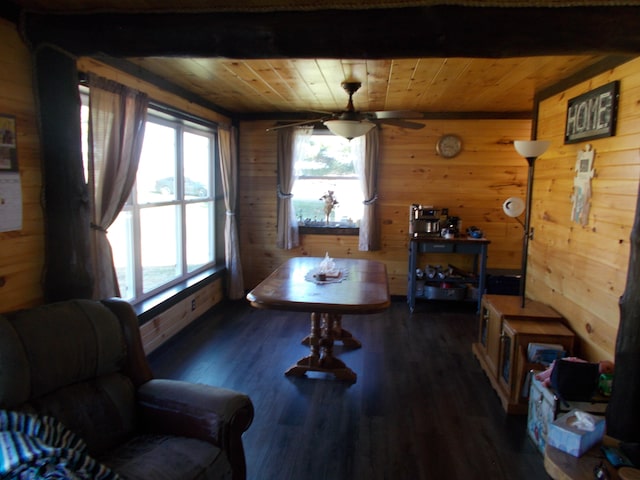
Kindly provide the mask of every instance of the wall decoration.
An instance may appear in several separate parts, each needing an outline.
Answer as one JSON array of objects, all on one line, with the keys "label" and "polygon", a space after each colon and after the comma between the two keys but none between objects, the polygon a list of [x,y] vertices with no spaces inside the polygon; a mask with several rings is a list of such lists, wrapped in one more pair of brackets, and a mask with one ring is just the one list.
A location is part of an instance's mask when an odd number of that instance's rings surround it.
[{"label": "wall decoration", "polygon": [[16,122],[15,117],[6,115],[0,115],[0,232],[19,230],[22,228],[22,207],[21,184],[20,176],[18,172],[17,150],[16,139]]},{"label": "wall decoration", "polygon": [[7,173],[0,173],[0,232],[13,231],[22,229],[22,207],[21,184],[19,174],[15,172],[9,172]]},{"label": "wall decoration", "polygon": [[565,144],[576,143],[582,141],[613,136],[615,132],[619,91],[619,81],[614,81],[577,97],[573,98],[568,101],[565,131]]},{"label": "wall decoration", "polygon": [[0,115],[0,171],[18,171],[17,159],[16,136],[16,122],[14,116]]},{"label": "wall decoration", "polygon": [[594,176],[593,161],[594,163],[595,152],[590,144],[586,144],[584,151],[579,149],[575,166],[575,172],[574,185],[572,199],[573,205],[571,217],[573,221],[583,226],[588,224],[588,219],[590,207],[591,191],[591,180]]}]

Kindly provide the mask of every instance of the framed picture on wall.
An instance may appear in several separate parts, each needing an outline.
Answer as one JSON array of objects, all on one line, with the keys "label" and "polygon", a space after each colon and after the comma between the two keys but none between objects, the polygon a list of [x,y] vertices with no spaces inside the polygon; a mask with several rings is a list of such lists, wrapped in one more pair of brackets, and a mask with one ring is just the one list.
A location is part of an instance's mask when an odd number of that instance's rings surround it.
[{"label": "framed picture on wall", "polygon": [[16,121],[15,117],[7,115],[0,115],[0,172],[11,171],[18,172],[17,156],[16,133]]},{"label": "framed picture on wall", "polygon": [[575,143],[600,138],[615,136],[619,90],[619,81],[615,81],[568,100],[565,128],[565,144]]}]

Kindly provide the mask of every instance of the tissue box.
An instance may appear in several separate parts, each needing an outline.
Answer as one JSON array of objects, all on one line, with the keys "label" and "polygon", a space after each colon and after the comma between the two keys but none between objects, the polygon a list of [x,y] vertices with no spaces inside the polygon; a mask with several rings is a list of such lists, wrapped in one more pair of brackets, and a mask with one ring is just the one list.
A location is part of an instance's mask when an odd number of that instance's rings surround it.
[{"label": "tissue box", "polygon": [[562,415],[575,409],[594,415],[604,415],[607,407],[608,397],[598,396],[589,402],[568,401],[560,401],[552,389],[547,387],[540,381],[535,378],[536,371],[531,371],[531,383],[529,395],[529,401],[527,427],[529,436],[537,447],[540,453],[544,455],[545,448],[550,424],[557,418]]},{"label": "tissue box", "polygon": [[595,422],[595,427],[593,431],[583,430],[573,425],[578,421],[575,414],[578,410],[573,410],[555,419],[549,426],[547,438],[547,443],[575,457],[579,457],[602,440],[605,430],[605,421],[603,417],[591,415]]}]

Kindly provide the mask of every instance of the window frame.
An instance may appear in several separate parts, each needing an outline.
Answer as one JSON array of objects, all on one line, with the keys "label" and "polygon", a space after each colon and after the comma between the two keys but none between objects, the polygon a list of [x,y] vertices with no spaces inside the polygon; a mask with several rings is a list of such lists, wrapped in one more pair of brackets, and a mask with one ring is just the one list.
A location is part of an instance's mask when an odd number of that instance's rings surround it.
[{"label": "window frame", "polygon": [[[135,306],[142,304],[166,291],[173,291],[176,287],[200,278],[207,272],[220,268],[220,224],[218,220],[219,199],[221,184],[219,167],[218,134],[217,124],[201,119],[167,106],[150,101],[148,108],[146,121],[173,128],[176,135],[174,173],[176,185],[174,198],[148,202],[138,198],[138,179],[134,184],[131,192],[119,215],[128,215],[126,228],[130,229],[130,238],[128,234],[125,242],[129,244],[127,250],[127,268],[131,270],[133,286],[132,295],[122,296]],[[145,210],[173,206],[176,210],[176,239],[176,270],[180,272],[176,277],[145,292],[143,288],[142,239],[141,215]],[[209,140],[209,159],[207,185],[207,195],[203,197],[185,197],[184,184],[185,179],[183,138],[185,133],[208,136]],[[208,231],[209,243],[208,261],[193,270],[189,270],[187,246],[187,211],[188,205],[207,204],[209,227]],[[83,86],[80,91],[83,106],[88,106],[89,89]],[[85,154],[83,150],[85,173],[87,168]],[[83,147],[86,147],[85,136],[83,132]],[[120,287],[124,292],[125,286]]]},{"label": "window frame", "polygon": [[[148,299],[189,279],[216,265],[216,237],[215,166],[218,160],[217,135],[217,128],[207,128],[181,118],[161,112],[150,103],[146,121],[176,128],[176,146],[177,152],[174,176],[176,183],[175,195],[173,199],[164,201],[141,203],[137,202],[137,195],[138,183],[136,182],[128,199],[123,208],[122,212],[131,207],[134,216],[133,225],[135,239],[134,246],[134,279],[135,295],[131,302],[136,304]],[[178,224],[180,228],[180,236],[176,237],[178,256],[177,260],[181,274],[172,280],[146,292],[142,290],[143,283],[142,248],[141,214],[145,209],[172,206],[177,207]],[[210,158],[208,185],[208,195],[204,197],[185,197],[184,147],[183,140],[185,132],[201,134],[205,133],[211,140],[209,152]],[[210,221],[211,229],[209,233],[212,244],[211,256],[213,260],[189,272],[187,253],[187,206],[200,203],[211,203]]]},{"label": "window frame", "polygon": [[[355,236],[359,235],[359,227],[357,223],[354,225],[341,225],[337,221],[335,225],[329,225],[329,226],[313,224],[308,224],[298,221],[298,232],[301,234],[332,235]],[[356,172],[350,176],[328,175],[301,175],[296,177],[296,182],[299,180],[321,180],[325,181],[338,180],[354,180],[359,182],[359,178]],[[312,136],[332,136],[335,135],[325,128],[314,127]],[[296,216],[299,213],[296,209]],[[294,200],[295,203],[295,195]]]}]

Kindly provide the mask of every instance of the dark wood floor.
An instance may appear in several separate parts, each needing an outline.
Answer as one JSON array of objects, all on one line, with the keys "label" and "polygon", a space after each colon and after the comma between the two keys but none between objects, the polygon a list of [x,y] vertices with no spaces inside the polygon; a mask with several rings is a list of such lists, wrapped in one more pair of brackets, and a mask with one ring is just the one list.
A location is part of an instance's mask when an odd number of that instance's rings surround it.
[{"label": "dark wood floor", "polygon": [[338,345],[334,353],[359,375],[355,384],[337,381],[322,374],[311,374],[311,378],[289,378],[282,373],[309,351],[299,341],[309,332],[308,314],[253,309],[243,301],[216,308],[151,355],[151,363],[157,377],[181,379],[232,388],[250,394],[256,410],[255,422],[244,435],[249,480],[321,480],[519,479],[547,479],[542,459],[526,435],[526,416],[505,416],[498,399],[470,349],[477,332],[475,305],[428,302],[417,305],[415,312],[410,314],[404,299],[396,299],[385,313],[359,317],[345,316],[342,324],[364,343],[362,349],[348,350]]}]

